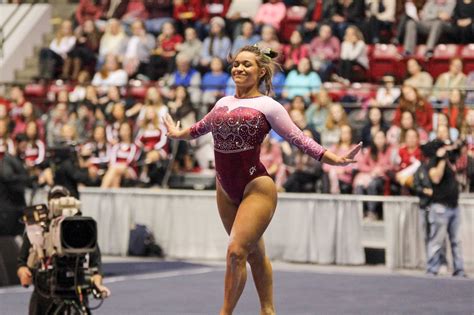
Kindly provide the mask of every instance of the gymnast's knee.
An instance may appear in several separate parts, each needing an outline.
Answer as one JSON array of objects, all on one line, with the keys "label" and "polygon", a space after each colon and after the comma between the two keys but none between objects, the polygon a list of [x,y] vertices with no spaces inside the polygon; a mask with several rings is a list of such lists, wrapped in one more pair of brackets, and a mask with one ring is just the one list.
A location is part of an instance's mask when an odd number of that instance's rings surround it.
[{"label": "gymnast's knee", "polygon": [[237,266],[243,264],[246,262],[248,257],[249,257],[249,250],[240,244],[233,242],[231,242],[228,247],[227,252],[227,262],[232,266]]}]

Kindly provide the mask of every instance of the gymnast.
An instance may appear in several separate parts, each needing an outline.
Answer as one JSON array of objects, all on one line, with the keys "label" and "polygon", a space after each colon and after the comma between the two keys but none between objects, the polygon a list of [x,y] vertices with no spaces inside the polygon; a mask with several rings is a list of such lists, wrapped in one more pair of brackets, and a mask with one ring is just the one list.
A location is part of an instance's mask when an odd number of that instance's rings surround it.
[{"label": "gymnast", "polygon": [[[246,262],[249,262],[261,305],[260,314],[275,314],[273,299],[272,270],[270,261],[266,254],[262,236],[273,216],[277,202],[277,192],[273,181],[260,161],[260,146],[267,133],[273,129],[290,143],[315,159],[328,164],[344,166],[355,162],[354,158],[361,148],[361,143],[345,156],[339,156],[327,150],[303,133],[291,120],[287,112],[282,105],[268,96],[272,92],[273,59],[277,57],[277,53],[269,49],[263,50],[255,46],[244,46],[232,59],[231,75],[235,83],[236,89],[235,95],[221,98],[207,115],[189,128],[181,129],[179,120],[176,124],[169,115],[165,117],[165,123],[168,130],[168,136],[173,139],[189,140],[211,132],[214,140],[215,162],[217,182],[217,206],[223,224],[230,237],[227,250],[224,296],[224,302],[219,315],[232,314],[244,288],[247,276]],[[265,85],[265,94],[261,93],[259,87]]]}]

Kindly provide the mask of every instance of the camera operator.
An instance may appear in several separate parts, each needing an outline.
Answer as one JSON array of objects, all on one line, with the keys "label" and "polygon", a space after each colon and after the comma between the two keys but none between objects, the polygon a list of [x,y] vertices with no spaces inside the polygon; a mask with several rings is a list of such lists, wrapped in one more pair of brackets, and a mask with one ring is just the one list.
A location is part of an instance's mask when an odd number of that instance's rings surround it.
[{"label": "camera operator", "polygon": [[459,155],[461,144],[457,143],[451,144],[449,140],[449,129],[445,126],[439,126],[437,133],[437,138],[433,141],[425,145],[423,150],[425,154],[430,160],[428,166],[428,173],[432,186],[432,192],[429,216],[430,233],[428,243],[428,252],[427,273],[437,275],[440,267],[443,262],[442,254],[447,235],[449,237],[453,259],[453,276],[465,276],[459,236],[460,218],[460,210],[458,205],[459,193],[459,185],[456,179],[454,164]]},{"label": "camera operator", "polygon": [[[26,232],[23,237],[23,244],[19,254],[17,268],[17,275],[22,286],[27,287],[32,284],[35,286],[30,300],[29,311],[29,315],[42,315],[47,314],[55,309],[60,301],[50,295],[46,295],[40,292],[49,292],[50,280],[46,278],[37,276],[41,263],[37,255],[34,254],[34,249]],[[110,297],[110,290],[102,284],[102,269],[100,248],[97,245],[95,250],[87,256],[88,267],[94,272],[91,278],[91,283],[100,294],[102,298]],[[51,206],[51,201],[65,197],[70,197],[70,192],[65,188],[61,186],[54,186],[50,191],[48,195],[48,202]],[[66,261],[72,257],[59,257],[58,260]],[[79,211],[76,215],[80,215]],[[72,259],[77,259],[73,257]]]},{"label": "camera operator", "polygon": [[[26,205],[25,198],[25,188],[32,185],[31,179],[18,155],[10,155],[4,146],[0,146],[0,235],[20,235],[24,226],[20,223],[21,211]],[[21,148],[27,144],[26,137],[22,138],[19,134],[17,137],[17,152],[21,152]]]}]

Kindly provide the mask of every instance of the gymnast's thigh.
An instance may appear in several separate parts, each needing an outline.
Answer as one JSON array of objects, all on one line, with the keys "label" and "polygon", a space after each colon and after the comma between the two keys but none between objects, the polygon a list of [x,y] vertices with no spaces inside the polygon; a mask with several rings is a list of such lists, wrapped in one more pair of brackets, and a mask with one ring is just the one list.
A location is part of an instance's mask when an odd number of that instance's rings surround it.
[{"label": "gymnast's thigh", "polygon": [[238,205],[233,202],[228,195],[221,186],[218,180],[216,182],[216,196],[218,209],[221,220],[225,228],[226,231],[229,236],[238,210]]}]

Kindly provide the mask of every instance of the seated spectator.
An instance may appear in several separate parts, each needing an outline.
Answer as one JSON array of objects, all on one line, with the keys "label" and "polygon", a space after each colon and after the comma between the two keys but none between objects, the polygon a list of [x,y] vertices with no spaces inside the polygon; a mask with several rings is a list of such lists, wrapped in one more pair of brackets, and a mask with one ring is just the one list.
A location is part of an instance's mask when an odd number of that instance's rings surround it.
[{"label": "seated spectator", "polygon": [[397,24],[396,31],[396,37],[392,37],[392,44],[399,46],[402,41],[403,43],[404,34],[405,36],[406,25],[409,20],[414,20],[415,22],[419,20],[419,15],[426,1],[424,0],[408,0],[410,1],[397,2],[396,7]]},{"label": "seated spectator", "polygon": [[417,89],[421,97],[427,98],[431,94],[431,90],[433,85],[433,79],[431,75],[427,72],[423,70],[423,69],[416,59],[410,58],[407,62],[407,79],[404,80],[403,84],[411,86]]},{"label": "seated spectator", "polygon": [[142,120],[136,137],[135,142],[142,153],[141,153],[139,161],[143,165],[141,168],[139,177],[142,182],[149,185],[156,184],[161,184],[166,170],[165,166],[162,163],[168,159],[166,128],[160,120],[163,117],[159,117],[153,105],[145,105],[144,110],[144,116]]},{"label": "seated spectator", "polygon": [[446,0],[442,1],[434,0],[428,0],[424,5],[422,10],[419,15],[419,20],[409,20],[406,24],[404,44],[404,54],[407,56],[414,54],[417,43],[418,34],[428,35],[428,38],[426,43],[427,49],[425,56],[427,60],[433,56],[435,46],[436,46],[441,36],[450,26],[449,22],[451,19],[456,0]]},{"label": "seated spectator", "polygon": [[15,138],[17,134],[26,133],[26,127],[28,123],[32,121],[36,123],[36,127],[38,132],[38,138],[44,141],[45,137],[45,131],[43,122],[40,118],[34,106],[31,102],[26,102],[22,109],[22,113],[14,122],[14,128],[12,132],[12,138]]},{"label": "seated spectator", "polygon": [[364,126],[361,133],[361,141],[363,142],[363,146],[365,147],[369,146],[372,141],[373,137],[377,132],[381,130],[385,133],[388,131],[389,127],[385,122],[381,110],[377,107],[373,107],[369,110],[367,123]]},{"label": "seated spectator", "polygon": [[262,27],[261,32],[261,38],[262,40],[257,44],[261,50],[262,49],[269,48],[278,53],[281,54],[282,50],[282,46],[279,41],[277,35],[275,28],[269,25],[266,25]]},{"label": "seated spectator", "polygon": [[458,43],[463,44],[468,44],[474,42],[474,26],[473,22],[474,12],[474,3],[470,0],[456,0],[456,4],[453,13],[452,20],[454,27],[454,31],[457,36]]},{"label": "seated spectator", "polygon": [[45,144],[39,137],[38,129],[35,121],[29,121],[26,126],[26,134],[28,143],[25,152],[24,161],[30,176],[34,176],[38,177],[38,184],[41,185],[48,184],[51,188],[54,184],[53,173],[46,158],[46,148]]},{"label": "seated spectator", "polygon": [[111,148],[110,163],[108,169],[102,180],[101,187],[104,188],[118,188],[122,186],[129,186],[137,180],[138,176],[137,177],[136,163],[139,151],[137,147],[133,142],[133,135],[132,126],[127,122],[121,122],[119,129],[119,135],[118,142]]},{"label": "seated spectator", "polygon": [[164,23],[169,22],[173,22],[173,0],[143,0],[148,15],[147,19],[144,21],[147,32],[151,33],[156,36],[158,35],[161,30]]},{"label": "seated spectator", "polygon": [[340,43],[338,38],[332,35],[332,31],[330,26],[326,24],[322,24],[319,29],[319,35],[312,40],[309,46],[309,55],[312,65],[313,69],[318,72],[321,77],[323,81],[328,81],[331,75],[334,70],[334,63],[339,59],[340,53]]},{"label": "seated spectator", "polygon": [[86,106],[90,109],[94,111],[94,113],[96,120],[105,122],[106,117],[106,113],[105,108],[100,105],[99,99],[96,88],[92,85],[88,85],[85,89],[85,96],[83,100],[79,103]]},{"label": "seated spectator", "polygon": [[283,160],[282,151],[279,143],[271,138],[272,137],[268,136],[264,138],[261,147],[260,156],[260,160],[265,167],[267,171],[270,176],[275,182],[278,191],[281,191],[283,184],[286,179],[285,168],[283,164]]},{"label": "seated spectator", "polygon": [[145,27],[143,21],[137,20],[131,24],[131,31],[132,35],[128,40],[123,57],[123,67],[129,78],[132,77],[139,73],[143,74],[147,72],[147,68],[150,61],[150,53],[154,46],[154,39],[152,35],[146,33]]},{"label": "seated spectator", "polygon": [[163,78],[164,86],[161,90],[163,96],[167,98],[171,98],[170,94],[171,92],[169,87],[181,85],[187,87],[188,91],[190,95],[191,102],[194,104],[198,104],[201,99],[201,77],[200,73],[196,69],[191,66],[191,60],[188,55],[181,52],[176,57],[176,71],[168,75]]},{"label": "seated spectator", "polygon": [[110,86],[125,86],[128,82],[128,76],[125,70],[123,70],[117,56],[111,54],[106,56],[105,62],[100,71],[95,74],[92,81],[92,85],[96,86],[100,92],[104,93]]},{"label": "seated spectator", "polygon": [[310,96],[314,93],[318,92],[322,84],[320,78],[316,72],[312,71],[310,61],[306,58],[302,58],[299,63],[296,70],[291,70],[286,78],[285,82],[285,86],[283,91],[282,96],[287,99],[292,99],[298,95],[303,96],[306,102],[310,102]]},{"label": "seated spectator", "polygon": [[120,128],[123,123],[128,123],[127,118],[125,114],[125,105],[122,103],[115,103],[112,109],[111,116],[106,127],[106,134],[107,142],[111,145],[116,145],[120,140]]},{"label": "seated spectator", "polygon": [[405,111],[401,113],[400,126],[393,124],[387,132],[387,140],[390,145],[395,146],[404,144],[405,136],[407,130],[412,129],[416,129],[419,135],[420,143],[424,143],[428,141],[429,137],[428,138],[428,133],[424,129],[417,126],[415,120],[414,114],[410,111]]},{"label": "seated spectator", "polygon": [[58,69],[64,67],[64,61],[67,57],[67,55],[74,47],[76,43],[76,38],[73,33],[72,22],[66,19],[62,24],[55,37],[50,44],[48,48],[44,48],[40,51],[39,62],[39,73],[42,79],[52,79],[56,78],[58,73],[62,73]]},{"label": "seated spectator", "polygon": [[458,140],[459,136],[459,130],[456,128],[450,127],[450,123],[449,121],[450,119],[446,114],[442,113],[437,113],[434,115],[435,119],[433,119],[433,130],[429,135],[429,137],[430,141],[436,139],[437,135],[437,130],[438,130],[440,126],[446,127],[449,133],[449,140],[454,141]]},{"label": "seated spectator", "polygon": [[62,75],[63,79],[76,81],[81,70],[87,65],[91,72],[95,67],[100,40],[100,34],[92,20],[86,20],[83,24],[76,29],[76,42],[74,47],[67,55],[64,65]]},{"label": "seated spectator", "polygon": [[[252,21],[253,21],[256,15],[259,8],[262,4],[262,0],[241,0],[237,1],[231,1],[230,6],[226,14],[226,20],[229,26],[229,34],[234,40],[238,37],[245,22],[249,22],[252,23],[252,30],[254,29]],[[250,44],[245,45],[253,45],[254,43]],[[243,47],[244,45],[240,46]]]},{"label": "seated spectator", "polygon": [[91,138],[93,131],[95,125],[97,121],[94,109],[89,107],[84,104],[79,104],[76,109],[76,110],[72,112],[70,118],[73,122],[77,132],[77,143],[83,143]]},{"label": "seated spectator", "polygon": [[95,126],[92,138],[83,145],[81,149],[81,155],[85,158],[87,163],[89,167],[95,169],[95,172],[98,176],[100,182],[107,169],[110,162],[111,147],[109,143],[107,143],[105,129],[104,125],[99,124]]},{"label": "seated spectator", "polygon": [[465,104],[463,96],[460,90],[456,89],[452,89],[450,93],[449,104],[446,108],[443,108],[442,112],[446,114],[449,118],[449,126],[453,128],[458,128],[456,129],[461,130],[463,125],[464,125],[465,119],[468,113],[468,109]]},{"label": "seated spectator", "polygon": [[226,60],[231,50],[231,42],[229,38],[225,35],[225,20],[219,17],[214,17],[210,22],[211,27],[209,36],[205,39],[203,43],[203,47],[201,52],[200,67],[206,72],[209,67],[212,57],[218,57],[222,60]]},{"label": "seated spectator", "polygon": [[305,112],[305,117],[307,121],[310,128],[314,129],[320,133],[322,132],[325,127],[328,115],[328,109],[331,106],[332,100],[328,93],[326,89],[321,89],[317,94],[313,94],[312,102]]},{"label": "seated spectator", "polygon": [[411,128],[406,131],[405,136],[403,143],[400,147],[398,153],[400,160],[395,177],[397,183],[403,187],[411,188],[413,184],[413,177],[416,171],[421,164],[422,158],[422,153],[420,147],[420,142],[418,133],[416,129]]},{"label": "seated spectator", "polygon": [[181,54],[186,55],[189,60],[191,60],[193,68],[199,64],[200,55],[202,50],[202,43],[197,36],[196,29],[189,27],[185,29],[185,35],[184,42],[179,43],[175,46],[177,51]]},{"label": "seated spectator", "polygon": [[15,155],[15,145],[10,135],[8,128],[8,120],[6,119],[0,119],[0,156],[2,156],[6,153],[8,153],[11,155]]},{"label": "seated spectator", "polygon": [[143,21],[147,19],[149,15],[149,13],[146,8],[143,0],[126,0],[126,6],[125,11],[121,18],[122,24],[124,24],[128,34],[129,32],[129,28],[134,22],[139,21]]},{"label": "seated spectator", "polygon": [[344,125],[348,125],[348,117],[341,104],[337,103],[333,103],[329,108],[329,112],[324,127],[321,131],[321,145],[327,148],[337,144],[340,138],[341,128]]},{"label": "seated spectator", "polygon": [[11,121],[15,121],[18,117],[20,117],[23,111],[23,107],[24,105],[27,101],[25,97],[23,89],[19,86],[15,85],[11,87],[8,100],[6,101],[7,105],[8,114]]},{"label": "seated spectator", "polygon": [[[363,150],[361,155],[358,160],[357,167],[358,173],[355,175],[353,183],[354,193],[361,195],[365,194],[370,195],[383,195],[386,183],[389,179],[389,172],[395,171],[396,165],[394,159],[393,148],[389,146],[384,133],[381,129],[374,135],[373,140],[367,149]],[[367,202],[367,211],[366,216],[368,220],[375,221],[380,219],[382,213],[380,207],[382,203],[376,202]]]},{"label": "seated spectator", "polygon": [[339,73],[341,77],[346,79],[351,82],[362,79],[355,70],[361,70],[366,71],[369,67],[369,62],[367,52],[367,46],[364,41],[363,35],[357,27],[353,26],[349,26],[346,30],[344,38],[341,47],[341,52],[339,66]]},{"label": "seated spectator", "polygon": [[75,12],[75,17],[76,23],[81,27],[87,20],[91,20],[93,22],[99,21],[99,25],[101,20],[104,16],[104,11],[106,7],[105,3],[91,0],[80,0]]},{"label": "seated spectator", "polygon": [[[324,178],[325,178],[323,186],[323,193],[338,194],[352,194],[352,184],[355,165],[351,164],[343,167],[337,167],[327,164],[323,164]],[[352,128],[348,125],[341,126],[341,130],[339,142],[331,147],[330,150],[336,154],[343,156],[347,155],[356,145],[352,143]]]},{"label": "seated spectator", "polygon": [[433,106],[426,100],[418,94],[417,89],[411,86],[405,85],[402,88],[401,96],[398,105],[396,109],[395,114],[393,121],[394,124],[400,125],[401,113],[405,111],[409,111],[413,114],[416,119],[416,124],[427,132],[431,132],[432,128]]},{"label": "seated spectator", "polygon": [[369,39],[371,39],[371,43],[374,44],[380,43],[381,39],[381,34],[382,30],[386,30],[391,34],[392,27],[395,21],[396,5],[396,1],[390,0],[372,0],[367,3],[368,7],[367,9],[369,22]]},{"label": "seated spectator", "polygon": [[301,59],[309,57],[309,53],[307,45],[303,43],[303,41],[300,31],[294,30],[290,38],[290,43],[283,46],[283,66],[284,70],[288,72],[292,70],[296,69]]},{"label": "seated spectator", "polygon": [[158,118],[160,125],[168,112],[168,108],[163,100],[162,96],[159,90],[155,87],[149,87],[147,91],[146,97],[144,103],[141,107],[136,120],[138,126],[142,126],[146,115],[147,110],[147,106],[152,107],[155,111],[156,115]]},{"label": "seated spectator", "polygon": [[175,57],[177,53],[177,47],[183,40],[182,36],[176,33],[173,23],[169,22],[165,22],[162,28],[162,32],[157,38],[156,47],[153,51],[151,58],[151,62],[148,73],[151,80],[157,80],[167,73],[171,73],[173,71],[175,62]]},{"label": "seated spectator", "polygon": [[174,90],[172,99],[168,102],[167,107],[169,108],[169,112],[173,119],[173,120],[181,122],[181,128],[187,128],[193,125],[196,121],[196,113],[193,107],[186,87],[182,86],[177,86]]},{"label": "seated spectator", "polygon": [[[125,99],[122,97],[120,89],[116,86],[110,86],[107,90],[107,94],[101,97],[96,101],[96,97],[97,95],[92,89],[96,90],[93,86],[91,90],[87,90],[90,94],[88,98],[90,105],[90,107],[100,111],[108,120],[111,118],[112,109],[116,103],[121,103],[125,105],[126,103]],[[95,106],[94,104],[95,101]]]},{"label": "seated spectator", "polygon": [[332,25],[333,25],[334,33],[338,38],[342,40],[345,35],[347,28],[351,25],[356,26],[359,30],[363,28],[365,21],[365,0],[356,0],[348,1],[336,0],[338,1],[333,1],[333,3],[329,9],[329,14]]},{"label": "seated spectator", "polygon": [[118,19],[111,19],[107,21],[107,26],[103,35],[101,38],[99,48],[99,54],[97,68],[100,68],[103,64],[105,60],[107,55],[111,54],[113,55],[122,56],[125,52],[126,45],[128,38],[123,29]]},{"label": "seated spectator", "polygon": [[463,68],[463,64],[460,58],[456,57],[451,60],[449,68],[449,71],[443,73],[438,77],[434,86],[434,90],[432,94],[433,99],[443,104],[447,104],[449,100],[449,94],[452,89],[465,89],[466,85],[467,76],[462,72]]},{"label": "seated spectator", "polygon": [[66,103],[57,103],[52,110],[48,112],[48,116],[46,126],[46,145],[49,147],[53,147],[59,145],[58,141],[60,140],[61,136],[61,130],[63,126],[69,122],[68,108]]},{"label": "seated spectator", "polygon": [[284,3],[279,0],[269,0],[269,2],[263,4],[259,7],[256,15],[254,19],[255,24],[259,27],[261,27],[264,25],[271,25],[276,31],[280,30],[281,24],[286,15],[286,7]]},{"label": "seated spectator", "polygon": [[202,82],[202,87],[203,95],[202,93],[203,114],[207,114],[207,107],[210,106],[212,107],[217,100],[225,94],[226,84],[229,78],[229,74],[226,72],[224,72],[224,64],[222,60],[217,57],[213,57],[211,61],[210,67],[211,71],[207,72],[203,77]]},{"label": "seated spectator", "polygon": [[[470,105],[474,105],[474,91],[468,91],[466,95],[465,102],[466,104]],[[468,75],[466,81],[466,86],[474,86],[474,71],[471,71]]]},{"label": "seated spectator", "polygon": [[385,75],[382,79],[383,85],[378,88],[377,91],[375,101],[372,105],[385,107],[388,106],[392,106],[398,99],[401,93],[400,88],[395,85],[395,78],[390,75]]},{"label": "seated spectator", "polygon": [[303,36],[304,42],[308,43],[317,36],[318,32],[323,23],[327,22],[330,15],[329,11],[332,7],[332,1],[314,0],[316,1],[309,1],[306,14],[300,26],[299,25],[299,30]]},{"label": "seated spectator", "polygon": [[259,35],[255,34],[254,33],[254,24],[250,21],[244,21],[241,26],[241,33],[235,39],[232,46],[232,55],[235,56],[239,49],[247,45],[253,45],[258,43],[261,39]]},{"label": "seated spectator", "polygon": [[191,27],[194,28],[198,28],[202,27],[202,23],[200,21],[202,17],[202,13],[203,9],[201,4],[201,0],[174,0],[173,11],[173,16],[174,20],[179,22],[180,29],[183,29]]}]

